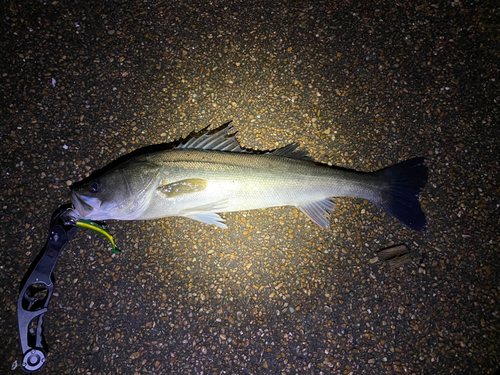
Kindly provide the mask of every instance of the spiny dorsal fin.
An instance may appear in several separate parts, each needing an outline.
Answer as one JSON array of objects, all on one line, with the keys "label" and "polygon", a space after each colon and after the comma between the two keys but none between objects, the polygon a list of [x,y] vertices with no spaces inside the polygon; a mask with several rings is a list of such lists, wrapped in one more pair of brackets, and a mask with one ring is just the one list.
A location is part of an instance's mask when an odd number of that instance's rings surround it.
[{"label": "spiny dorsal fin", "polygon": [[233,127],[229,123],[219,128],[211,131],[207,131],[203,134],[199,136],[193,136],[184,143],[180,143],[176,148],[185,149],[198,149],[245,153],[263,153],[271,155],[296,159],[305,160],[312,160],[305,151],[296,149],[300,146],[297,144],[290,144],[281,148],[271,151],[263,152],[242,148],[235,137],[236,131],[232,134]]},{"label": "spiny dorsal fin", "polygon": [[249,152],[241,147],[235,137],[236,132],[231,134],[230,133],[233,129],[230,124],[216,130],[215,132],[211,131],[206,132],[200,136],[194,136],[185,143],[181,143],[176,147],[182,149],[195,149],[212,150],[232,152],[241,152],[239,153]]}]

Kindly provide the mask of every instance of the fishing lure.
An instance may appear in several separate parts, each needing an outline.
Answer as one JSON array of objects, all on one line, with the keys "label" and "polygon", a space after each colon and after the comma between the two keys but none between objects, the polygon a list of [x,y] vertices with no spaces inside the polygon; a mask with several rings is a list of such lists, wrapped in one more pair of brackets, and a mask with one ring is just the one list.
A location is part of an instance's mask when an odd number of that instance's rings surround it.
[{"label": "fishing lure", "polygon": [[75,224],[77,227],[89,229],[101,234],[107,238],[111,244],[112,248],[112,252],[115,253],[119,254],[122,252],[115,245],[114,239],[113,238],[109,231],[104,228],[100,225],[90,220],[82,219],[78,219]]}]

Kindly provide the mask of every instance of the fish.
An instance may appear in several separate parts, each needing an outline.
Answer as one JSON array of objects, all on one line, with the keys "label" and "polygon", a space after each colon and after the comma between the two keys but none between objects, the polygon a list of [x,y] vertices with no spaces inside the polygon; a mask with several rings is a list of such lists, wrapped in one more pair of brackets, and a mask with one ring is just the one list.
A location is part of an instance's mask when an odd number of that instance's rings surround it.
[{"label": "fish", "polygon": [[228,227],[219,213],[283,206],[294,206],[320,227],[329,229],[330,216],[335,206],[334,199],[340,197],[360,198],[370,201],[411,229],[422,232],[427,228],[427,222],[419,201],[419,195],[428,180],[428,170],[423,157],[416,157],[374,172],[362,172],[335,167],[316,162],[294,143],[272,151],[262,152],[241,147],[231,125],[225,124],[217,129],[189,137],[169,149],[137,155],[85,183],[72,187],[71,198],[76,217],[93,221],[118,220],[149,220],[178,216],[192,219],[224,229]]}]

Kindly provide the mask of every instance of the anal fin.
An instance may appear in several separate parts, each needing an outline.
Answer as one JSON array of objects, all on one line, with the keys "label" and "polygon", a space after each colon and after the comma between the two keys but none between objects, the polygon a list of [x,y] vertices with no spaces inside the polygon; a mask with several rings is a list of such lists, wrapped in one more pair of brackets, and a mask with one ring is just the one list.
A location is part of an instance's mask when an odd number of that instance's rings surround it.
[{"label": "anal fin", "polygon": [[296,206],[302,212],[310,219],[315,223],[321,227],[325,229],[329,229],[329,224],[330,212],[335,208],[335,203],[329,199],[325,199],[325,200],[307,203]]}]

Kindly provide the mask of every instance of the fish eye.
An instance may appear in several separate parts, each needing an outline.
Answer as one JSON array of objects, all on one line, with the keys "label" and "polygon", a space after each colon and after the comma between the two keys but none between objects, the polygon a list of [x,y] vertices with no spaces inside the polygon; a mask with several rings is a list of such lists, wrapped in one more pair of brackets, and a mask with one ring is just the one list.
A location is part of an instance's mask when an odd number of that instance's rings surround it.
[{"label": "fish eye", "polygon": [[99,192],[100,188],[101,188],[102,184],[100,180],[98,180],[94,181],[91,185],[91,187],[92,191],[96,193]]}]

